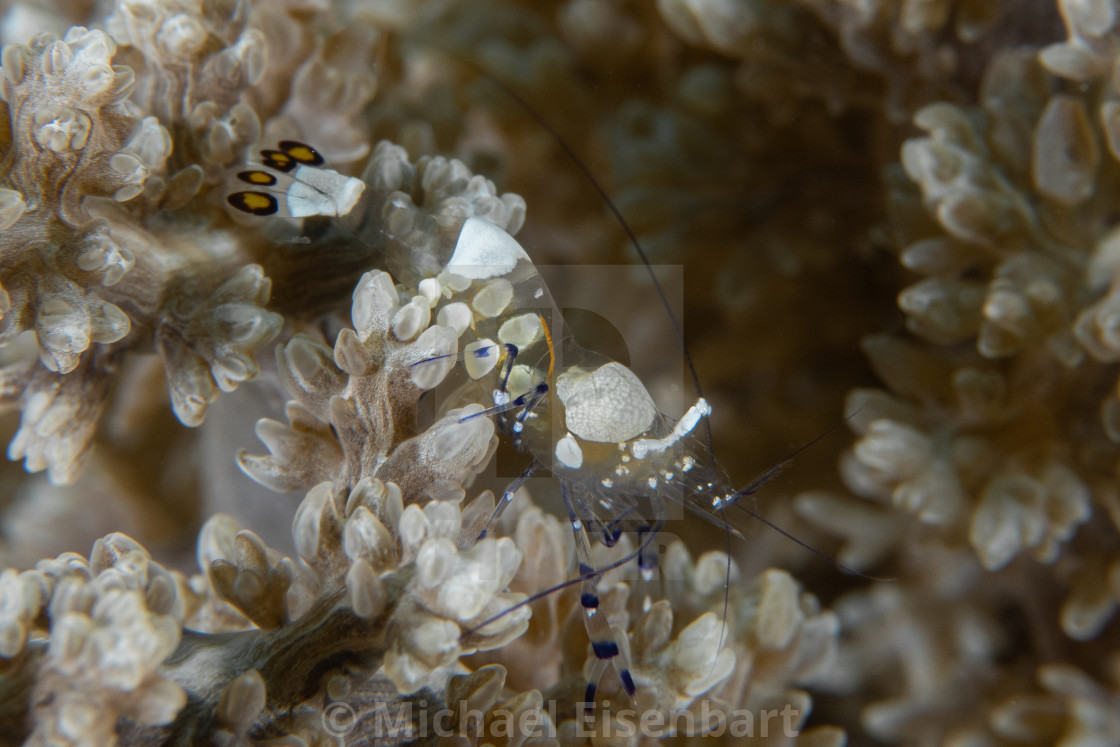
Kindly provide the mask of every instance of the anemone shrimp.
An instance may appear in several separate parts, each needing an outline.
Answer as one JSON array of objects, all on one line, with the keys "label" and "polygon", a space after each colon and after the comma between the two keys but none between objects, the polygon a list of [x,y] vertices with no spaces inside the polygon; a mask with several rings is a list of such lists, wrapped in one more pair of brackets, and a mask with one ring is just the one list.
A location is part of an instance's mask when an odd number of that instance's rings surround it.
[{"label": "anemone shrimp", "polygon": [[[635,561],[642,580],[651,581],[657,563],[654,541],[666,523],[671,505],[685,506],[730,538],[737,533],[727,518],[729,509],[761,519],[741,502],[781,467],[774,468],[744,488],[735,490],[706,445],[702,425],[712,408],[699,396],[679,420],[662,414],[644,383],[626,366],[580,346],[570,332],[539,271],[513,236],[525,212],[517,199],[484,197],[465,211],[460,203],[432,216],[416,210],[409,195],[398,189],[408,158],[400,147],[381,142],[361,180],[322,169],[322,158],[309,146],[286,140],[277,149],[261,151],[261,163],[239,173],[237,179],[251,187],[230,193],[228,203],[242,212],[293,217],[322,216],[344,220],[347,237],[377,249],[389,271],[367,271],[355,291],[355,318],[392,312],[392,333],[400,342],[414,340],[420,351],[403,371],[415,389],[440,393],[451,403],[477,402],[457,416],[461,425],[490,417],[517,450],[527,453],[532,462],[505,490],[482,524],[474,541],[485,539],[524,483],[535,473],[546,468],[558,484],[575,548],[577,575],[476,623],[464,637],[564,588],[579,585],[579,605],[595,662],[586,673],[584,708],[593,707],[607,672],[631,700],[637,691],[622,632],[600,610],[599,582],[605,573]],[[604,564],[594,561],[592,542],[613,549],[626,531],[637,536],[636,546]],[[719,651],[704,679],[709,687],[728,678],[735,658]],[[725,561],[724,602],[732,575],[730,561]],[[727,633],[722,623],[716,623],[720,645]],[[453,370],[461,371],[458,380],[445,386]]]}]

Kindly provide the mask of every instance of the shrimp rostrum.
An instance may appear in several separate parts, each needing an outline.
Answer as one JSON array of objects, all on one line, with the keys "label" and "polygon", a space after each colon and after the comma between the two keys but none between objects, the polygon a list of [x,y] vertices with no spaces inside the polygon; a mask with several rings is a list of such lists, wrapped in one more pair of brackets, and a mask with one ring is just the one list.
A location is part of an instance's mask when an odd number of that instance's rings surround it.
[{"label": "shrimp rostrum", "polygon": [[[393,311],[392,332],[398,340],[428,340],[399,371],[417,392],[435,391],[453,405],[478,403],[456,411],[460,424],[489,419],[533,460],[528,469],[505,490],[479,528],[478,539],[484,538],[531,474],[548,468],[559,485],[575,542],[578,576],[562,586],[578,585],[583,616],[595,659],[587,686],[586,701],[593,704],[600,679],[610,671],[631,697],[636,689],[619,637],[600,610],[598,583],[602,573],[634,560],[647,577],[655,560],[650,544],[667,519],[669,502],[681,504],[728,532],[723,509],[736,505],[743,492],[732,490],[697,431],[711,409],[701,397],[677,421],[661,413],[642,381],[628,367],[582,347],[573,339],[537,268],[514,237],[525,213],[519,198],[496,196],[487,180],[471,176],[459,162],[426,161],[419,177],[400,147],[381,142],[360,181],[320,169],[313,149],[287,141],[276,151],[265,151],[266,165],[238,176],[253,188],[230,194],[229,204],[245,213],[294,216],[325,215],[334,218],[333,240],[355,242],[369,252],[370,263],[387,270],[366,272],[355,291],[355,317],[362,316],[360,298],[384,295],[403,300]],[[604,566],[593,562],[592,542],[614,547],[624,532],[637,532],[637,547]],[[277,159],[293,158],[304,163],[292,173],[287,186],[278,179],[263,190]],[[725,678],[733,666],[733,656],[712,662],[711,682]],[[555,591],[548,588],[523,604]]]}]

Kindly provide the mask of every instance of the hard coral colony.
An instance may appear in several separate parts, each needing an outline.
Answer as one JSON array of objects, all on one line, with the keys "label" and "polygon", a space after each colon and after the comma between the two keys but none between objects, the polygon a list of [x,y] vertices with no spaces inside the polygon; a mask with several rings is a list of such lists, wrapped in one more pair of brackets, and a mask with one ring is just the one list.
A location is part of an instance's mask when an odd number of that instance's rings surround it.
[{"label": "hard coral colony", "polygon": [[[499,744],[722,740],[763,744],[1120,744],[1120,541],[1117,230],[1112,205],[1120,179],[1120,7],[1109,1],[890,0],[419,2],[121,0],[99,3],[6,2],[3,29],[2,372],[12,460],[4,470],[4,571],[0,579],[0,734],[33,744],[396,744],[415,740]],[[494,399],[470,380],[485,363],[515,396],[566,352],[545,339],[554,319],[482,321],[507,293],[493,278],[477,278],[462,300],[445,266],[465,224],[518,233],[531,277],[548,263],[627,262],[621,232],[548,134],[479,68],[516,90],[601,174],[656,263],[686,263],[684,327],[711,406],[716,449],[739,484],[849,415],[854,439],[830,434],[769,486],[759,511],[847,565],[891,580],[851,579],[766,531],[699,557],[662,534],[653,580],[632,562],[578,583],[577,561],[604,569],[637,547],[632,537],[578,551],[569,523],[532,503],[589,478],[608,458],[558,386],[574,434],[548,443],[571,475],[536,480],[491,524],[498,496],[521,470],[498,427],[544,423],[549,398],[481,416]],[[662,314],[655,294],[624,295],[609,267],[580,271],[574,297],[615,296],[614,322],[631,348],[672,347],[649,320]],[[304,219],[249,217],[226,203],[253,170],[277,176],[264,195],[315,201]],[[602,668],[584,630],[589,585],[635,685],[632,698]],[[307,142],[338,174],[302,193],[319,176],[252,167],[260,151]],[[661,403],[694,399],[666,364],[637,384]],[[528,352],[507,365],[486,344],[455,354],[487,326]],[[668,526],[706,547],[728,545],[718,522]],[[254,455],[241,423],[253,422],[269,454]],[[587,680],[602,682],[592,706],[582,708]],[[300,492],[262,499],[245,475],[271,490]]]}]

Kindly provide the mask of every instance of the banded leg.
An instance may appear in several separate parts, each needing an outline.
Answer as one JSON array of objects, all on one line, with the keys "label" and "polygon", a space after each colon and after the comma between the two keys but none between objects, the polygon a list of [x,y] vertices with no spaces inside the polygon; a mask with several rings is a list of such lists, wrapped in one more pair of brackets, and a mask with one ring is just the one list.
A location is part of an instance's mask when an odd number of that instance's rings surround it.
[{"label": "banded leg", "polygon": [[629,667],[606,617],[599,609],[598,581],[602,573],[593,567],[590,544],[584,523],[577,515],[567,490],[563,490],[563,495],[568,512],[575,542],[579,573],[582,579],[580,602],[584,612],[584,622],[596,660],[589,678],[585,695],[585,708],[592,708],[595,703],[599,682],[609,668],[615,671],[625,692],[632,699],[636,690]]}]

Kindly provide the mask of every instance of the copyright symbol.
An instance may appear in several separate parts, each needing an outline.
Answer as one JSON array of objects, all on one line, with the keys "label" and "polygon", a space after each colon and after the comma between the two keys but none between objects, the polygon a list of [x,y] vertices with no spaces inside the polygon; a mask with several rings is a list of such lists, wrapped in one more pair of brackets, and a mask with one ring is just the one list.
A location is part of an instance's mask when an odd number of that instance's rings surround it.
[{"label": "copyright symbol", "polygon": [[324,709],[321,717],[322,725],[325,731],[332,736],[339,737],[347,735],[354,727],[357,721],[357,714],[351,706],[344,702],[339,701],[328,704]]}]

